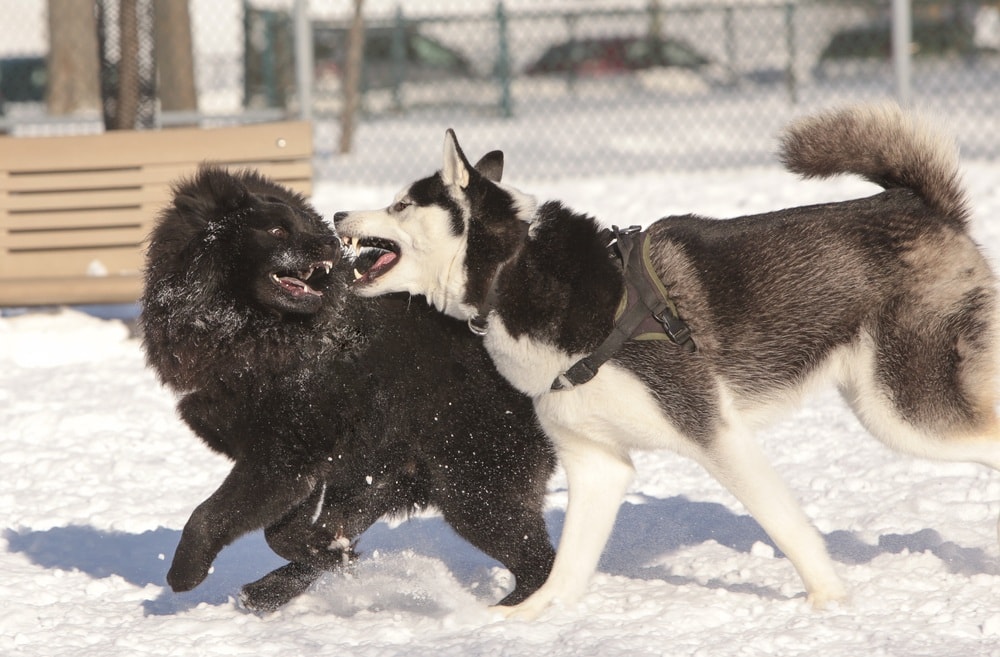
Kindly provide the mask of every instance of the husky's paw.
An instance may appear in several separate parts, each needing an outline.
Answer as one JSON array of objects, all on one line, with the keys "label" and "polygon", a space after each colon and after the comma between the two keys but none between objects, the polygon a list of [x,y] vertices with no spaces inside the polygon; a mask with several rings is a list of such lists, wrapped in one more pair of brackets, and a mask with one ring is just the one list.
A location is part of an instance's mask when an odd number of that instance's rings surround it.
[{"label": "husky's paw", "polygon": [[505,605],[497,605],[491,608],[499,613],[502,617],[508,620],[535,621],[553,604],[553,597],[544,594],[541,589],[518,604],[509,606]]},{"label": "husky's paw", "polygon": [[812,591],[808,595],[807,600],[814,611],[821,611],[833,609],[843,606],[848,602],[848,595],[842,584],[837,582],[835,586],[829,586],[821,590]]},{"label": "husky's paw", "polygon": [[498,605],[491,608],[499,613],[502,618],[506,620],[517,620],[529,622],[537,620],[548,606],[545,605],[539,607],[533,606],[526,606],[529,601],[513,606],[504,606]]}]

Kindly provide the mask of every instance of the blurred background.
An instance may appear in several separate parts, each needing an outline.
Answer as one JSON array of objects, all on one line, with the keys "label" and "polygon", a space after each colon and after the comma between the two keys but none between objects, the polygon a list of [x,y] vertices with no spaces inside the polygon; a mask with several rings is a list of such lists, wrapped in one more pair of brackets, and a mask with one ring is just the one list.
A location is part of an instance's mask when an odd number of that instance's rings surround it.
[{"label": "blurred background", "polygon": [[414,3],[385,0],[7,0],[0,4],[0,131],[19,136],[77,134],[110,130],[244,123],[303,117],[314,121],[315,178],[360,183],[401,183],[436,167],[445,128],[454,127],[471,158],[496,147],[508,152],[509,172],[518,179],[598,175],[665,169],[717,168],[772,163],[778,131],[787,120],[812,110],[853,100],[890,97],[940,116],[958,137],[964,158],[996,158],[1000,152],[1000,1],[787,0],[422,0]]}]

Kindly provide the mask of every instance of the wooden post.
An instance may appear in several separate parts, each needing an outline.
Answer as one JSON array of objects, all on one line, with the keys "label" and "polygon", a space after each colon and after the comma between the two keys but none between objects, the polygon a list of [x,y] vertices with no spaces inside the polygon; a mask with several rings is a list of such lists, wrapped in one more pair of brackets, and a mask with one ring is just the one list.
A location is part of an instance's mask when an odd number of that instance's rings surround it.
[{"label": "wooden post", "polygon": [[139,89],[140,76],[139,71],[138,14],[136,0],[123,0],[119,6],[120,56],[118,67],[118,76],[117,101],[114,125],[109,128],[128,130],[135,129],[138,117],[140,96]]},{"label": "wooden post", "polygon": [[153,0],[155,57],[158,79],[158,88],[161,111],[197,111],[197,95],[195,85],[192,40],[188,0]]},{"label": "wooden post", "polygon": [[344,102],[341,119],[341,131],[339,145],[339,153],[345,154],[350,152],[352,146],[357,114],[360,104],[360,76],[363,57],[364,37],[363,0],[354,0],[354,14],[348,36],[347,53],[344,80]]},{"label": "wooden post", "polygon": [[47,106],[49,114],[64,115],[84,111],[99,112],[101,105],[99,75],[99,57],[96,20],[93,3],[76,0],[48,0],[48,15],[49,37]]}]

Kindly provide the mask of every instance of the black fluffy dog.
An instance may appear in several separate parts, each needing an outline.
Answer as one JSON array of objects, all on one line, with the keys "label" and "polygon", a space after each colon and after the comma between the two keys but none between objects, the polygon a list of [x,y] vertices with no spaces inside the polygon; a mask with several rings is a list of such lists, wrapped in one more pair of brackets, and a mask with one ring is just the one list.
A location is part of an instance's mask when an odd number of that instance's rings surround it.
[{"label": "black fluffy dog", "polygon": [[256,173],[204,167],[193,178],[176,184],[173,202],[160,214],[148,247],[141,323],[147,362],[179,397],[179,416],[211,447],[236,462],[221,486],[195,510],[186,525],[166,579],[175,592],[192,589],[205,578],[217,554],[240,535],[263,527],[268,545],[291,563],[242,588],[242,600],[250,609],[273,610],[305,590],[323,571],[336,569],[352,557],[353,541],[381,516],[434,505],[461,536],[511,569],[517,586],[503,601],[507,605],[524,599],[544,581],[554,558],[542,515],[543,496],[555,459],[535,423],[529,401],[499,377],[478,339],[461,324],[407,298],[361,299],[348,292],[351,265],[342,261],[338,239],[303,197]]}]

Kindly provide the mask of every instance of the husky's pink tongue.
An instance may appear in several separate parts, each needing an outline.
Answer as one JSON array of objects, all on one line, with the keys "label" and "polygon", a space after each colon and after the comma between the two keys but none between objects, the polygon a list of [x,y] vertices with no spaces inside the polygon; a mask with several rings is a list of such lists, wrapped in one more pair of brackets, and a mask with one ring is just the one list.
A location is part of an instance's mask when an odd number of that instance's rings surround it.
[{"label": "husky's pink tongue", "polygon": [[378,258],[369,271],[375,271],[384,268],[388,266],[397,259],[397,255],[392,252],[386,252]]}]

